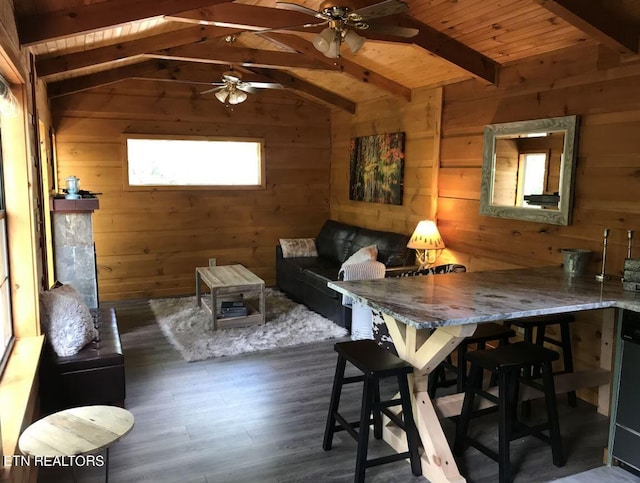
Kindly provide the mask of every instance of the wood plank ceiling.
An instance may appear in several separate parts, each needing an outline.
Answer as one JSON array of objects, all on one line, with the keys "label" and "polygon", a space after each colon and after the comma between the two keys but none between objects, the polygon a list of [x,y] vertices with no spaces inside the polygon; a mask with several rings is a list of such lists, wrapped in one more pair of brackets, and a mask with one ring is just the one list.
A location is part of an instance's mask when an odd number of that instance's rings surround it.
[{"label": "wood plank ceiling", "polygon": [[[334,108],[355,112],[355,104],[391,94],[404,102],[411,100],[411,90],[419,87],[445,85],[474,77],[488,84],[495,84],[500,66],[531,56],[584,44],[600,44],[624,58],[637,58],[640,51],[640,0],[408,0],[408,12],[383,18],[384,23],[419,29],[418,36],[404,39],[367,31],[364,47],[354,55],[343,47],[340,59],[330,59],[318,52],[311,43],[312,36],[325,26],[258,34],[257,30],[279,28],[317,22],[311,15],[276,7],[276,0],[102,0],[13,0],[21,44],[35,54],[38,75],[47,82],[50,96],[55,97],[132,78],[144,78],[203,84],[219,81],[222,73],[231,66],[245,74],[245,80],[277,81],[293,93]],[[344,0],[327,5],[347,5],[356,9],[379,2],[373,0]],[[320,0],[298,0],[299,4],[315,10],[321,9]]]}]

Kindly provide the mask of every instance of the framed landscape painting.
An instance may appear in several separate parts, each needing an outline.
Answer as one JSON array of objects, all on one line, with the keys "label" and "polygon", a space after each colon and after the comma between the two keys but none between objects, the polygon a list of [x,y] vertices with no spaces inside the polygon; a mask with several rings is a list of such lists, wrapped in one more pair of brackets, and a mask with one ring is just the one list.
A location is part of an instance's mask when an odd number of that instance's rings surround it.
[{"label": "framed landscape painting", "polygon": [[350,200],[389,204],[402,205],[403,193],[403,176],[405,133],[400,132],[352,138],[350,145]]}]

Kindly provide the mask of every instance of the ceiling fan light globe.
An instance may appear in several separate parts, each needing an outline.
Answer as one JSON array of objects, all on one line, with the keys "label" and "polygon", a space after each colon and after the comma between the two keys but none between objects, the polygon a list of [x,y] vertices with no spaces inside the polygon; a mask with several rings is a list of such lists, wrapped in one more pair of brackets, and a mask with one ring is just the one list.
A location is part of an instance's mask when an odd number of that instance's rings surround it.
[{"label": "ceiling fan light globe", "polygon": [[318,34],[313,37],[312,42],[314,46],[319,52],[323,53],[327,52],[329,48],[329,43],[320,35]]},{"label": "ceiling fan light globe", "polygon": [[247,99],[247,95],[245,92],[237,90],[233,90],[229,95],[229,99],[228,100],[229,104],[234,105],[239,104],[243,102]]},{"label": "ceiling fan light globe", "polygon": [[330,58],[338,58],[340,55],[340,42],[333,40],[330,45],[327,51],[322,53],[327,57]]},{"label": "ceiling fan light globe", "polygon": [[217,99],[222,103],[226,103],[225,102],[229,93],[227,89],[223,89],[218,91],[214,94]]},{"label": "ceiling fan light globe", "polygon": [[327,52],[330,48],[331,44],[334,40],[335,34],[331,28],[325,28],[321,33],[314,36],[312,40],[314,47],[323,54]]},{"label": "ceiling fan light globe", "polygon": [[365,41],[365,37],[359,35],[352,30],[348,30],[344,38],[344,41],[350,49],[351,53],[356,54],[362,47]]}]

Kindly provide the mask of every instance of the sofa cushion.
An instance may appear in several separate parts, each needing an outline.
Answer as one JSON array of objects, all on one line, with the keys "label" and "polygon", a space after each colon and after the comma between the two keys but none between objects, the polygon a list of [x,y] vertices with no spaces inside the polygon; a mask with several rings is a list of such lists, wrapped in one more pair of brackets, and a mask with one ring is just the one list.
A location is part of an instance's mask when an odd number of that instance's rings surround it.
[{"label": "sofa cushion", "polygon": [[338,264],[332,261],[319,257],[295,257],[281,260],[279,263],[289,271],[295,274],[302,274],[303,271],[309,269],[316,271],[329,270],[329,274],[333,271],[337,272],[339,268]]},{"label": "sofa cushion", "polygon": [[337,292],[327,286],[328,281],[334,281],[338,280],[338,268],[325,268],[315,267],[315,268],[304,270],[305,277],[304,281],[308,285],[332,298],[339,298],[340,296]]},{"label": "sofa cushion", "polygon": [[393,267],[413,264],[414,254],[413,250],[407,248],[410,237],[406,235],[390,232],[375,230],[364,228],[359,228],[351,244],[349,254],[354,253],[363,247],[374,244],[378,247],[378,261],[382,262],[388,267]]},{"label": "sofa cushion", "polygon": [[352,242],[359,228],[332,220],[327,220],[321,229],[316,239],[316,246],[319,257],[327,259],[338,263],[338,265],[345,261],[352,253],[365,246],[374,243],[368,243],[358,246],[355,250],[351,250]]}]

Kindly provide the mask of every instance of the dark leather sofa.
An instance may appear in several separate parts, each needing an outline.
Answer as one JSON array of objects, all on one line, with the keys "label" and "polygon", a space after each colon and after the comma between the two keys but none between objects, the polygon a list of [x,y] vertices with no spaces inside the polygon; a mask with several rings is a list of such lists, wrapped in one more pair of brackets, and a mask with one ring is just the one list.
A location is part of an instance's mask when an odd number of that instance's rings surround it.
[{"label": "dark leather sofa", "polygon": [[115,308],[99,308],[93,312],[94,324],[98,330],[98,338],[87,345],[74,355],[63,357],[57,356],[48,343],[44,350],[40,373],[40,399],[42,412],[46,414],[76,406],[103,404],[124,407],[125,393],[125,380],[124,357],[117,322]]},{"label": "dark leather sofa", "polygon": [[376,244],[378,251],[378,260],[386,265],[388,274],[405,270],[415,269],[415,252],[406,246],[410,237],[407,235],[384,231],[373,230],[346,224],[332,220],[327,220],[321,229],[315,240],[318,257],[306,257],[284,258],[279,244],[276,248],[276,283],[280,290],[296,301],[317,312],[341,326],[351,330],[351,309],[342,305],[342,296],[327,286],[328,281],[338,281],[338,272],[343,262],[362,247]]}]

